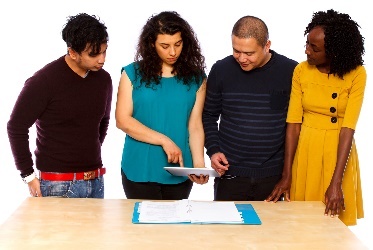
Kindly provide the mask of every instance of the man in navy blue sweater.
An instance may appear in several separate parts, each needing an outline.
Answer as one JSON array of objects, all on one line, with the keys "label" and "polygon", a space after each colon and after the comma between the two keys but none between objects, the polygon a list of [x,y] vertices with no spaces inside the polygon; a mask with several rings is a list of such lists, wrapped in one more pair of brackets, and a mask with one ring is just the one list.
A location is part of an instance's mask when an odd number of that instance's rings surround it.
[{"label": "man in navy blue sweater", "polygon": [[[233,54],[215,63],[209,74],[207,84],[207,94],[203,114],[203,122],[205,133],[205,145],[207,153],[211,160],[211,167],[221,174],[221,178],[215,178],[214,189],[214,200],[266,200],[274,188],[281,180],[284,162],[284,151],[287,109],[290,94],[293,71],[297,62],[279,54],[270,49],[271,44],[266,24],[261,19],[251,16],[246,16],[239,19],[235,24],[232,31],[232,40]],[[277,196],[270,200],[277,201],[281,196]]]}]

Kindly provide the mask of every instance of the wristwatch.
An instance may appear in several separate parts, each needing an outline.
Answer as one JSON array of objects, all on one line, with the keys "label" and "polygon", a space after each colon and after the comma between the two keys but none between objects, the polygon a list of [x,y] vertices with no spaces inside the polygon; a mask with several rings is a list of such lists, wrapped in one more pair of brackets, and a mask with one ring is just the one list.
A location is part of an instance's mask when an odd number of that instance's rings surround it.
[{"label": "wristwatch", "polygon": [[32,173],[26,176],[22,176],[22,179],[25,184],[27,184],[36,178],[35,172]]}]

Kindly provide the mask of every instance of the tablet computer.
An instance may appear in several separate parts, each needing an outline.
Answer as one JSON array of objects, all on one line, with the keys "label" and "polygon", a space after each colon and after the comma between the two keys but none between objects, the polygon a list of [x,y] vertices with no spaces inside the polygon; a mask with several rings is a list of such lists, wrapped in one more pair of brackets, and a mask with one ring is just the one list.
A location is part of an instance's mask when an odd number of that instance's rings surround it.
[{"label": "tablet computer", "polygon": [[178,176],[187,176],[191,174],[194,174],[198,176],[201,174],[203,175],[207,175],[210,177],[220,177],[220,176],[214,169],[210,168],[196,168],[178,167],[164,167],[164,169],[173,175]]}]

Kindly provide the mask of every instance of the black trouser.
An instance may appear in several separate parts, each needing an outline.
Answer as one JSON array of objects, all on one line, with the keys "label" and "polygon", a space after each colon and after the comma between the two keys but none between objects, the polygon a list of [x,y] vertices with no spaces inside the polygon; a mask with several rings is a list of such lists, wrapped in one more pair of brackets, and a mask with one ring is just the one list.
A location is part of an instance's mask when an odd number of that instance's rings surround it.
[{"label": "black trouser", "polygon": [[175,200],[188,199],[190,193],[193,185],[193,182],[188,179],[184,182],[177,184],[163,184],[152,182],[135,182],[127,179],[126,175],[121,170],[122,176],[122,183],[125,194],[128,199],[139,199],[162,200]]},{"label": "black trouser", "polygon": [[277,176],[275,176],[259,179],[248,177],[241,177],[237,176],[233,177],[227,177],[223,176],[220,178],[215,178],[214,183],[214,200],[219,201],[264,201],[271,193],[276,184],[278,183],[281,178],[281,174]]}]

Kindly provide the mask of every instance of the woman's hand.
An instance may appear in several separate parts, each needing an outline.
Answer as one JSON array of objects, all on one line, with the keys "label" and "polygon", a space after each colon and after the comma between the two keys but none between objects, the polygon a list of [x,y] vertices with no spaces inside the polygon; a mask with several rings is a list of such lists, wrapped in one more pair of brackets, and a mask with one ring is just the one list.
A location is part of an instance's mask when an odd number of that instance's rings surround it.
[{"label": "woman's hand", "polygon": [[167,156],[168,163],[179,163],[180,165],[180,167],[184,167],[183,159],[181,150],[170,138],[166,137],[163,140],[162,144],[161,144]]},{"label": "woman's hand", "polygon": [[283,194],[286,201],[290,201],[290,196],[291,178],[287,177],[283,177],[275,186],[273,190],[269,196],[264,200],[268,202],[272,201],[275,202],[276,202],[280,200]]},{"label": "woman's hand", "polygon": [[345,210],[344,200],[343,189],[342,191],[342,186],[337,184],[330,184],[328,188],[325,193],[325,202],[326,206],[325,211],[325,215],[329,215],[329,213],[331,217],[335,217],[334,216],[338,217],[341,212]]},{"label": "woman's hand", "polygon": [[190,174],[192,175],[188,175],[188,177],[191,181],[202,185],[207,183],[209,179],[209,176],[208,175],[204,175],[200,174],[200,176],[194,175],[196,174]]}]

